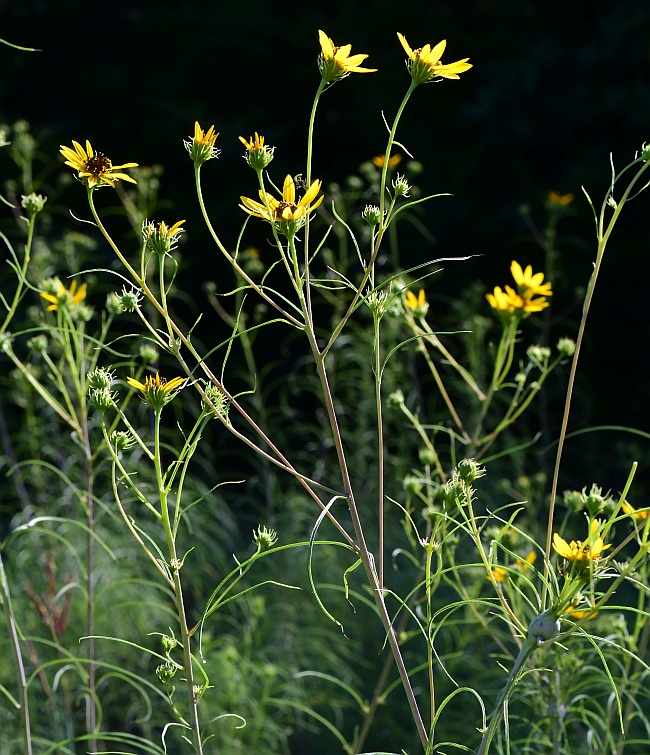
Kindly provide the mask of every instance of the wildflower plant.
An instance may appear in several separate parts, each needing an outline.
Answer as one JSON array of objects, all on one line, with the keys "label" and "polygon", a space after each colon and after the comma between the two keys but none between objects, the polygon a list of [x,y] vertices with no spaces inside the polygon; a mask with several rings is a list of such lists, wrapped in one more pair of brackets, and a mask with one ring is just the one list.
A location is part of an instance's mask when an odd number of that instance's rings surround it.
[{"label": "wildflower plant", "polygon": [[[60,147],[65,163],[85,187],[94,225],[119,263],[122,292],[110,294],[99,318],[90,304],[98,273],[32,279],[30,259],[36,225],[46,210],[40,195],[26,194],[22,259],[11,249],[10,265],[17,278],[0,329],[0,354],[49,414],[72,437],[81,474],[60,470],[75,503],[66,516],[32,516],[28,504],[0,552],[35,531],[60,542],[75,524],[86,534],[84,560],[76,556],[85,608],[84,657],[66,653],[63,638],[75,600],[55,601],[58,585],[51,565],[45,571],[48,589],[25,592],[54,637],[34,650],[17,628],[15,593],[0,560],[0,591],[16,675],[24,752],[33,752],[30,700],[37,677],[51,706],[57,708],[47,669],[73,667],[82,696],[86,707],[70,734],[59,728],[44,738],[51,750],[73,741],[100,753],[108,741],[143,752],[271,751],[271,732],[277,733],[277,751],[288,751],[286,730],[306,715],[323,727],[349,755],[373,746],[377,719],[391,722],[391,751],[442,752],[445,747],[475,752],[568,752],[595,739],[620,755],[641,703],[648,641],[648,509],[628,503],[636,464],[618,496],[593,488],[567,495],[567,513],[561,522],[557,512],[560,469],[586,321],[608,239],[625,204],[647,187],[648,148],[613,177],[597,219],[597,252],[576,337],[532,340],[530,325],[551,311],[554,279],[527,260],[512,260],[509,281],[476,296],[471,329],[441,329],[435,294],[440,260],[424,260],[405,272],[394,249],[390,273],[377,264],[400,220],[440,195],[422,195],[393,151],[402,114],[419,84],[461,80],[472,67],[467,58],[443,64],[446,40],[415,49],[398,33],[411,82],[392,120],[384,153],[368,161],[375,181],[356,204],[315,176],[315,120],[324,94],[348,76],[375,72],[349,44],[339,47],[320,30],[316,90],[307,126],[306,162],[292,154],[292,171],[273,183],[274,149],[259,132],[240,138],[251,186],[236,208],[242,231],[230,240],[213,220],[202,190],[202,170],[219,170],[216,127],[196,125],[185,143],[194,173],[198,205],[211,239],[233,272],[234,288],[225,295],[207,285],[208,300],[231,331],[224,341],[204,344],[176,312],[177,245],[189,223],[141,217],[129,193],[119,193],[138,240],[118,244],[109,227],[112,214],[96,206],[97,188],[138,187],[137,163],[116,164],[88,143]],[[327,629],[349,631],[348,603],[368,608],[368,637],[378,638],[370,694],[341,669],[337,651],[330,670],[302,669],[277,682],[278,665],[254,663],[243,653],[274,629],[264,595],[270,590],[294,621],[292,630],[324,660],[330,649],[294,606],[302,586]],[[256,524],[246,550],[219,560],[214,541],[202,541],[209,520],[211,537],[225,528],[227,509],[205,503],[236,483],[225,463],[207,493],[194,487],[213,436],[229,448],[248,449],[264,485],[264,521]],[[139,570],[130,577],[165,596],[142,638],[97,632],[96,605],[101,593],[96,550],[101,549],[113,565],[121,552],[137,553]],[[281,329],[304,340],[309,362],[286,366],[281,410],[293,419],[291,389],[302,389],[320,425],[273,421],[254,339]],[[526,453],[539,438],[529,412],[553,373],[568,365],[568,389],[549,491],[543,472],[514,475],[515,467],[540,462]],[[605,671],[594,686],[610,700],[605,716],[587,734],[570,724],[590,717],[562,707],[570,673],[557,671],[552,685],[545,682],[550,669],[580,667],[579,643]],[[103,696],[113,674],[140,692],[165,723],[139,736],[102,727]],[[599,636],[591,623],[603,621],[623,583],[639,592],[630,634],[609,624]],[[98,647],[124,644],[142,654],[143,675],[103,660]],[[123,314],[141,345],[126,353],[112,329]],[[549,222],[555,229],[571,200],[565,195],[548,195]],[[28,294],[41,304],[35,320],[14,329]],[[330,245],[345,238],[357,255],[338,264]],[[242,605],[244,643],[233,642],[227,630]],[[247,240],[254,223],[270,242],[261,255]],[[496,683],[485,671],[495,651],[507,675]],[[241,371],[232,365],[240,352],[251,376],[238,393]],[[244,706],[255,706],[249,720],[267,722],[245,730]],[[480,659],[465,651],[470,644],[492,648]],[[336,700],[336,716],[322,714],[321,700]],[[450,714],[460,700],[465,706],[462,721]],[[283,714],[287,723],[279,734],[271,722]],[[276,522],[293,522],[290,539]],[[297,553],[304,554],[306,566],[299,575]],[[225,731],[231,718],[239,725],[230,736]],[[621,668],[619,690],[610,669]],[[341,651],[352,668],[355,651]],[[324,685],[310,698],[309,683]],[[507,488],[491,481],[503,473]],[[513,504],[517,489],[530,493]],[[587,521],[575,524],[577,508]]]}]

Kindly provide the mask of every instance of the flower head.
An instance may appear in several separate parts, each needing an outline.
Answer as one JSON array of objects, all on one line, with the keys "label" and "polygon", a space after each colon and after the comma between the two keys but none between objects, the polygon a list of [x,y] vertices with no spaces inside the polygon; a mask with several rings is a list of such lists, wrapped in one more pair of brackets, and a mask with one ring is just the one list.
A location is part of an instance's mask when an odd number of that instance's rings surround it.
[{"label": "flower head", "polygon": [[273,158],[275,148],[264,144],[265,140],[264,136],[260,136],[255,131],[255,138],[251,137],[248,141],[240,135],[239,139],[245,147],[247,151],[244,157],[250,167],[256,170],[263,170],[269,165]]},{"label": "flower head", "polygon": [[562,207],[567,205],[571,203],[574,199],[574,193],[561,194],[552,190],[547,193],[547,198],[550,203],[555,206]]},{"label": "flower head", "polygon": [[[389,157],[388,162],[388,168],[391,168],[395,166],[400,163],[403,158],[401,154],[394,154]],[[372,164],[379,168],[383,167],[385,160],[385,154],[383,155],[378,155],[371,158]]]},{"label": "flower head", "polygon": [[246,197],[240,197],[242,202],[240,207],[251,215],[274,223],[278,231],[289,237],[293,237],[298,230],[304,225],[310,213],[318,207],[324,198],[323,194],[311,205],[321,188],[321,180],[314,181],[300,200],[296,202],[295,182],[291,175],[287,175],[283,185],[282,200],[278,200],[261,190],[259,194],[261,203]]},{"label": "flower head", "polygon": [[158,223],[144,220],[142,230],[143,241],[148,249],[153,252],[162,255],[166,254],[176,247],[180,234],[185,230],[181,227],[185,220],[178,221],[169,228],[164,221]]},{"label": "flower head", "polygon": [[[492,293],[486,294],[486,298],[493,309],[503,318],[516,317],[520,318],[542,310],[548,306],[547,296],[552,295],[551,283],[543,283],[544,274],[540,272],[533,275],[532,266],[528,265],[524,271],[518,262],[512,261],[510,269],[517,287],[516,291],[511,287],[506,285],[504,292],[498,285]],[[533,298],[538,294],[539,298]]]},{"label": "flower head", "polygon": [[21,195],[21,205],[26,211],[30,218],[42,211],[47,198],[39,194],[31,193],[30,195]]},{"label": "flower head", "polygon": [[535,561],[537,555],[535,551],[530,551],[524,560],[518,558],[515,567],[511,567],[509,571],[502,567],[496,567],[491,570],[492,575],[496,581],[506,581],[511,576],[511,572],[513,568],[521,572],[522,572],[529,568]]},{"label": "flower head", "polygon": [[519,295],[509,286],[505,286],[505,292],[498,286],[496,286],[493,293],[486,294],[486,298],[492,308],[496,310],[499,314],[504,314],[522,316],[522,315],[540,311],[547,307],[548,303],[544,297],[527,299]]},{"label": "flower head", "polygon": [[422,48],[412,50],[405,38],[402,34],[398,33],[398,37],[404,49],[408,56],[407,65],[410,74],[415,84],[425,83],[439,77],[450,79],[459,79],[459,75],[473,66],[467,62],[469,58],[462,59],[450,64],[442,64],[440,59],[446,47],[446,40],[442,40],[432,48],[428,43]]},{"label": "flower head", "polygon": [[650,517],[650,508],[643,510],[637,510],[626,501],[622,501],[622,508],[625,513],[631,516],[636,520],[642,521]]},{"label": "flower head", "polygon": [[521,296],[530,299],[533,295],[552,296],[551,286],[550,282],[543,283],[545,273],[541,272],[534,274],[532,272],[532,266],[528,265],[523,271],[520,264],[513,260],[510,269],[518,288],[518,292]]},{"label": "flower head", "polygon": [[86,296],[87,283],[83,283],[77,290],[77,280],[73,280],[69,288],[66,288],[58,279],[54,279],[50,282],[54,285],[47,285],[48,291],[44,291],[40,293],[41,297],[50,302],[50,306],[47,307],[47,311],[56,311],[60,307],[69,309],[73,309],[82,303]]},{"label": "flower head", "polygon": [[89,188],[96,188],[108,185],[115,187],[115,180],[124,180],[131,183],[137,183],[135,179],[122,172],[114,172],[121,169],[137,167],[138,163],[128,163],[114,166],[109,158],[101,152],[95,152],[87,139],[85,149],[76,141],[72,142],[74,149],[63,145],[60,146],[60,152],[66,159],[65,164],[71,167],[78,172],[78,178]]},{"label": "flower head", "polygon": [[219,133],[215,133],[213,125],[205,132],[196,120],[195,125],[194,136],[184,140],[184,144],[191,158],[198,167],[210,159],[218,157],[220,150],[214,146]]},{"label": "flower head", "polygon": [[186,379],[181,377],[176,377],[169,380],[161,378],[157,372],[155,377],[150,375],[146,377],[144,384],[134,378],[128,376],[127,381],[130,386],[139,390],[142,394],[141,398],[146,403],[158,410],[171,401],[177,394],[186,381]]},{"label": "flower head", "polygon": [[354,72],[363,73],[376,71],[377,69],[364,68],[359,66],[369,55],[362,54],[350,55],[351,45],[349,44],[340,47],[336,47],[331,39],[323,31],[319,30],[319,39],[322,51],[319,56],[318,63],[322,78],[327,82],[335,81],[343,78]]},{"label": "flower head", "polygon": [[426,300],[424,290],[420,288],[417,298],[411,291],[407,291],[405,295],[405,303],[409,310],[411,310],[416,317],[424,317],[427,313],[429,306]]},{"label": "flower head", "polygon": [[568,544],[558,533],[554,533],[553,542],[553,548],[559,555],[566,559],[583,565],[596,560],[600,557],[603,551],[611,547],[611,543],[606,545],[600,535],[594,537],[599,527],[599,521],[594,519],[591,524],[589,537],[587,541],[572,541]]}]

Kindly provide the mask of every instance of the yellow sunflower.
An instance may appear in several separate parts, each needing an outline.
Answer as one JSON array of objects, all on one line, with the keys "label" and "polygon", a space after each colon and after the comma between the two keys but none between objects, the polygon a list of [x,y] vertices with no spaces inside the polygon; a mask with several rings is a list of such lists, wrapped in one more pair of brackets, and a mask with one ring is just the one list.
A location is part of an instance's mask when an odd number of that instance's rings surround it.
[{"label": "yellow sunflower", "polygon": [[350,44],[339,47],[335,46],[332,40],[323,31],[319,30],[319,39],[321,47],[318,64],[323,79],[327,82],[335,81],[343,78],[354,72],[361,73],[374,72],[378,69],[363,68],[359,65],[369,56],[365,54],[350,55],[351,49]]},{"label": "yellow sunflower", "polygon": [[[291,175],[287,175],[284,181],[281,201],[260,190],[259,194],[261,202],[256,201],[246,197],[240,197],[242,203],[239,207],[251,215],[276,224],[277,229],[288,237],[292,237],[306,221],[310,213],[316,209],[323,200],[324,196],[322,195],[316,199],[321,187],[321,180],[314,181],[300,200],[296,201],[295,181]],[[264,202],[268,202],[268,207]]]},{"label": "yellow sunflower", "polygon": [[78,172],[78,177],[87,187],[92,188],[108,185],[115,187],[115,180],[123,180],[135,184],[136,180],[124,173],[115,171],[127,168],[139,167],[137,163],[128,163],[114,166],[109,158],[101,152],[95,152],[87,139],[85,147],[73,140],[73,149],[64,145],[60,145],[60,152],[66,159],[64,163]]},{"label": "yellow sunflower", "polygon": [[414,83],[418,84],[425,83],[439,77],[450,79],[459,79],[459,75],[473,66],[467,62],[469,58],[462,59],[450,64],[442,64],[441,58],[446,46],[446,40],[442,40],[432,48],[428,43],[423,48],[412,49],[402,34],[398,33],[398,37],[408,57],[407,65]]}]

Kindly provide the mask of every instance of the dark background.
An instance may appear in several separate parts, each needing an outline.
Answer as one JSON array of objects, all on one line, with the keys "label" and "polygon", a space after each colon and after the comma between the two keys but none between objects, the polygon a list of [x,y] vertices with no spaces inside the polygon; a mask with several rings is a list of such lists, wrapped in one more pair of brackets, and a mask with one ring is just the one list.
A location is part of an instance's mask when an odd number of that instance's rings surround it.
[{"label": "dark background", "polygon": [[[43,50],[31,54],[0,46],[0,121],[27,119],[57,165],[59,144],[88,139],[115,162],[161,163],[165,168],[162,196],[174,204],[168,219],[188,218],[183,285],[201,299],[200,284],[223,274],[223,265],[198,216],[191,165],[182,144],[197,120],[220,131],[221,159],[204,168],[205,196],[228,244],[234,244],[241,219],[228,226],[240,193],[255,194],[252,174],[242,160],[238,136],[260,131],[276,148],[275,176],[303,171],[307,119],[318,79],[318,28],[322,28],[338,44],[352,43],[353,51],[370,54],[365,64],[380,69],[375,75],[354,75],[324,94],[317,124],[314,176],[341,182],[362,161],[383,151],[386,137],[381,109],[390,121],[409,83],[396,33],[402,31],[413,47],[448,39],[443,63],[469,56],[474,67],[460,79],[417,89],[402,120],[400,136],[426,170],[418,180],[425,193],[451,191],[455,196],[429,204],[424,220],[436,243],[433,256],[481,255],[435,279],[447,294],[478,278],[488,287],[507,282],[510,259],[542,268],[544,254],[532,239],[518,209],[527,204],[535,220],[544,222],[543,200],[550,189],[577,195],[564,229],[562,266],[566,283],[555,282],[555,304],[563,307],[588,280],[596,250],[593,220],[579,186],[584,185],[599,206],[609,179],[609,153],[622,168],[649,137],[648,108],[650,89],[650,5],[642,0],[607,2],[508,2],[504,0],[399,4],[384,2],[333,3],[73,2],[58,0],[0,0],[0,37]],[[648,269],[648,196],[643,195],[626,208],[608,249],[589,324],[580,375],[582,389],[589,394],[572,418],[572,427],[611,423],[649,429],[647,298],[643,283]],[[590,436],[585,453],[607,454],[617,438]],[[85,195],[74,185],[65,199],[76,214],[84,214]],[[404,266],[422,260],[422,241],[403,257]],[[585,474],[593,474],[593,458],[585,460]],[[604,481],[620,488],[624,479]]]}]

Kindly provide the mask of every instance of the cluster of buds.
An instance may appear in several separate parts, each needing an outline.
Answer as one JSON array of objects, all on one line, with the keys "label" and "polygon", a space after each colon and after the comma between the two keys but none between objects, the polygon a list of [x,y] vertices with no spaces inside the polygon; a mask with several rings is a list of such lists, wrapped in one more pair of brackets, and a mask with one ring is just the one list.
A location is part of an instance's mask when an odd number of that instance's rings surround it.
[{"label": "cluster of buds", "polygon": [[108,369],[102,368],[97,368],[87,373],[88,387],[88,400],[90,405],[102,413],[115,406],[117,397],[117,393],[110,389],[114,381],[114,373]]}]

